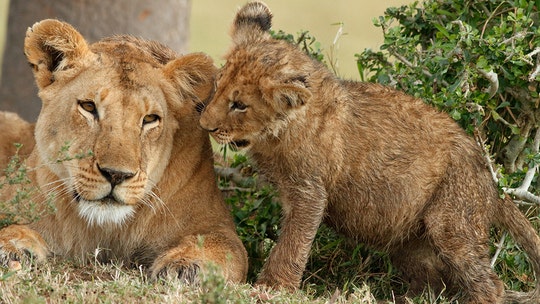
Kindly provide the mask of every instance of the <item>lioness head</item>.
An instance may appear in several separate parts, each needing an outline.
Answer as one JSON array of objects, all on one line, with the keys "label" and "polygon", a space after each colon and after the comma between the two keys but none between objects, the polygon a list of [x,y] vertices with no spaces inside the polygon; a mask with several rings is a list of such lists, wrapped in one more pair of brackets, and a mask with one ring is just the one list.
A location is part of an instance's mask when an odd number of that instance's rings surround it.
[{"label": "lioness head", "polygon": [[33,70],[42,103],[42,109],[36,124],[36,146],[41,160],[59,180],[58,184],[47,185],[49,192],[68,191],[73,198],[72,203],[77,205],[80,216],[92,224],[122,223],[136,212],[141,204],[150,204],[151,199],[158,199],[153,189],[161,178],[167,165],[173,145],[173,136],[185,118],[191,115],[195,106],[209,94],[215,73],[215,69],[210,58],[202,54],[192,54],[181,57],[160,44],[125,36],[109,38],[90,45],[71,25],[55,20],[44,20],[28,29],[25,40],[25,54]]},{"label": "lioness head", "polygon": [[203,127],[208,130],[217,141],[223,144],[229,143],[240,148],[250,147],[253,143],[273,136],[277,137],[287,125],[287,118],[302,110],[302,106],[311,98],[308,80],[310,70],[306,70],[309,65],[305,64],[306,57],[296,55],[301,51],[289,43],[272,38],[269,33],[272,15],[264,3],[252,2],[243,7],[237,14],[232,27],[233,47],[225,57],[226,63],[218,74],[216,92],[211,101],[204,110],[200,122]]}]

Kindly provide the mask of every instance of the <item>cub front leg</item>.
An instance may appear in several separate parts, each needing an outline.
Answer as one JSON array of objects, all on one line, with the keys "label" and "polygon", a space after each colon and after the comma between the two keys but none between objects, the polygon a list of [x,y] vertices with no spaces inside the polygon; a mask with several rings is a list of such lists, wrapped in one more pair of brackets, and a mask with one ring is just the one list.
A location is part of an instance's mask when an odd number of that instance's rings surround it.
[{"label": "cub front leg", "polygon": [[36,231],[25,225],[10,225],[0,230],[0,265],[9,267],[13,262],[17,262],[28,256],[34,261],[41,262],[45,260],[51,254],[46,243],[40,234]]},{"label": "cub front leg", "polygon": [[217,270],[228,281],[238,283],[244,282],[247,275],[247,254],[242,244],[238,238],[230,233],[214,233],[191,235],[182,239],[179,245],[168,250],[161,255],[157,257],[150,269],[151,276],[155,279],[159,277],[171,275],[176,276],[182,281],[189,284],[197,284],[199,279],[199,274],[201,270],[205,270],[212,265],[217,266]]},{"label": "cub front leg", "polygon": [[299,287],[313,241],[322,220],[327,203],[327,196],[323,186],[319,183],[307,180],[304,180],[302,185],[290,185],[286,188],[278,186],[280,193],[280,197],[283,207],[284,217],[282,221],[280,235],[266,262],[265,263],[256,283],[258,285],[265,285],[271,287],[281,287],[293,290]]}]

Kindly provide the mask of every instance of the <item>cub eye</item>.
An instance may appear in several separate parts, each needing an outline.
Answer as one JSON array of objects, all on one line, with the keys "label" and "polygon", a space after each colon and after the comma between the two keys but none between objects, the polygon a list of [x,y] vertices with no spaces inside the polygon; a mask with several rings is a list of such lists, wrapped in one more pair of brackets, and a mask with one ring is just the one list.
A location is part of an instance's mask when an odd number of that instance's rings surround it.
[{"label": "cub eye", "polygon": [[98,116],[97,110],[96,106],[94,102],[90,100],[78,100],[78,104],[81,109],[91,114],[95,117],[97,118]]},{"label": "cub eye", "polygon": [[149,115],[145,115],[143,119],[143,125],[151,124],[152,123],[157,122],[161,119],[160,118],[158,115],[154,114],[147,114]]},{"label": "cub eye", "polygon": [[244,112],[246,111],[248,106],[243,103],[239,101],[232,101],[229,106],[231,110],[237,111],[240,112]]}]

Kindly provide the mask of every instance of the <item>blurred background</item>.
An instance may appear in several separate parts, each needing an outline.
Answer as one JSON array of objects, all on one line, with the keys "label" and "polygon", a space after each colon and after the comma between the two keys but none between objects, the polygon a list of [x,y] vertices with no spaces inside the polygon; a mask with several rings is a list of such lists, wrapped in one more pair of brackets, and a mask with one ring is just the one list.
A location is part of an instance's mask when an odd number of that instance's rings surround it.
[{"label": "blurred background", "polygon": [[[30,0],[18,1],[0,0],[0,63],[2,70],[0,77],[0,110],[7,110],[17,112],[27,120],[34,121],[39,112],[40,105],[30,69],[27,64],[23,54],[23,43],[25,30],[34,23],[45,18],[57,18],[68,22],[75,26],[90,43],[103,37],[115,34],[130,34],[163,42],[180,53],[202,51],[213,57],[218,66],[223,63],[222,58],[230,45],[229,32],[230,25],[238,8],[247,2],[246,0],[109,0]],[[336,63],[338,76],[348,79],[359,79],[354,55],[366,48],[377,49],[382,42],[382,34],[380,29],[373,26],[372,20],[381,16],[387,7],[405,5],[413,0],[383,0],[379,1],[341,0],[265,0],[273,13],[273,29],[296,35],[300,31],[307,30],[317,39],[325,57]]]},{"label": "blurred background", "polygon": [[[372,20],[381,16],[387,7],[406,5],[414,0],[383,0],[377,1],[355,0],[263,0],[270,8],[274,16],[272,29],[277,30],[283,30],[288,33],[296,35],[300,30],[308,30],[321,44],[325,57],[329,57],[331,47],[340,27],[337,23],[342,23],[342,35],[337,42],[333,56],[337,56],[339,77],[359,80],[354,54],[359,53],[365,48],[377,49],[382,42],[382,31],[374,26]],[[224,1],[206,0],[192,0],[190,51],[203,51],[209,54],[218,62],[227,50],[230,44],[229,33],[230,25],[238,8],[247,2],[246,0],[228,0]]]}]

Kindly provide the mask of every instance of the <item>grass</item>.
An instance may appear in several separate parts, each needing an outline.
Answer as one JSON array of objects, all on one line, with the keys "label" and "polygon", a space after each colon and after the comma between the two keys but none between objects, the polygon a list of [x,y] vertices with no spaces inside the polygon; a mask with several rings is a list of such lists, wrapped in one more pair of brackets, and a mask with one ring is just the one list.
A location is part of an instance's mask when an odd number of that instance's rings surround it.
[{"label": "grass", "polygon": [[149,281],[142,269],[130,269],[118,264],[106,264],[92,263],[85,265],[53,259],[46,264],[34,266],[27,265],[17,272],[0,272],[0,302],[8,304],[13,303],[262,303],[330,303],[346,303],[350,302],[361,303],[375,303],[366,286],[354,290],[354,292],[346,296],[336,292],[327,297],[314,297],[311,289],[294,293],[262,290],[247,284],[240,285],[226,284],[221,277],[211,273],[204,274],[200,286],[196,287],[184,285],[175,278],[168,278],[156,281]]}]

